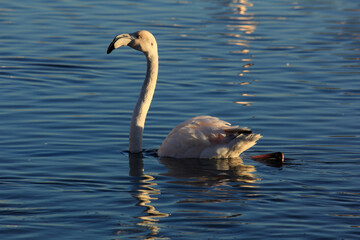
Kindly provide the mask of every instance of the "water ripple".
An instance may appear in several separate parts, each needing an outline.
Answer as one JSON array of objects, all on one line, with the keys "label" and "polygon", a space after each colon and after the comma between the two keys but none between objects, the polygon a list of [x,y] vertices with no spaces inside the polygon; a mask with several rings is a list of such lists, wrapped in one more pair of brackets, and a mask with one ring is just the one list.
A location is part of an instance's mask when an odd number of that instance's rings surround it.
[{"label": "water ripple", "polygon": [[[359,61],[359,4],[355,1],[299,1],[295,2],[246,0],[242,1],[163,1],[153,0],[144,2],[122,1],[33,1],[31,5],[21,0],[4,2],[0,9],[0,21],[2,28],[0,35],[0,115],[1,119],[0,136],[0,234],[5,239],[102,239],[106,238],[177,239],[209,238],[209,233],[220,239],[275,239],[288,238],[325,239],[329,238],[354,239],[359,235],[358,189],[359,149]],[[217,161],[158,159],[155,153],[167,133],[177,124],[195,115],[213,115],[238,125],[250,127],[264,136],[257,145],[237,159]],[[143,54],[124,47],[110,55],[106,54],[107,46],[116,34],[131,32],[145,28],[154,33],[159,43],[160,69],[157,90],[148,116],[144,133],[144,154],[136,156],[128,154],[128,128],[132,111],[146,71],[146,61]],[[286,162],[282,165],[253,161],[250,156],[276,151],[285,152]]]}]

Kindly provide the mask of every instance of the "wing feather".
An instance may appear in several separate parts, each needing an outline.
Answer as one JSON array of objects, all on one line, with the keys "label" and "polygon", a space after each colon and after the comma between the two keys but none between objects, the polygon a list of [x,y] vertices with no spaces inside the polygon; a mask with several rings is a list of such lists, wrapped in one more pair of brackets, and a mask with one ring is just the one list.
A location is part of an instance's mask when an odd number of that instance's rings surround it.
[{"label": "wing feather", "polygon": [[246,150],[255,144],[258,139],[262,136],[258,134],[252,134],[248,128],[240,128],[237,126],[233,126],[229,123],[221,120],[215,117],[207,116],[198,116],[190,119],[180,124],[173,129],[166,138],[158,151],[158,155],[161,157],[188,158],[225,158],[238,157],[240,153]]}]

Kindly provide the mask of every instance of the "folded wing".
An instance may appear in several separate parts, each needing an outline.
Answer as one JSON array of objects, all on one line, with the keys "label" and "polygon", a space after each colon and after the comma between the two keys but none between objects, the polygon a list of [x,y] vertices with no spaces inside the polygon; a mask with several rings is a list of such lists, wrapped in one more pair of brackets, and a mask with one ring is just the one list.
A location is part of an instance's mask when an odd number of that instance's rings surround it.
[{"label": "folded wing", "polygon": [[200,116],[188,120],[180,124],[173,129],[166,138],[158,151],[158,155],[161,157],[186,158],[229,158],[238,157],[243,152],[256,144],[256,141],[262,137],[260,134],[254,134],[247,128],[240,128],[237,126],[233,126],[229,123],[221,120],[215,117],[207,116]]}]

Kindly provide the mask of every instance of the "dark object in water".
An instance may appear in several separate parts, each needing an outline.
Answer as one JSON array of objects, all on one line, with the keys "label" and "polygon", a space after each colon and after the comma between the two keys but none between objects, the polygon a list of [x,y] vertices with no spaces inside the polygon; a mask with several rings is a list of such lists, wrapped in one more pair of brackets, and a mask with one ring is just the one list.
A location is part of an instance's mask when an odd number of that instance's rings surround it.
[{"label": "dark object in water", "polygon": [[273,161],[279,163],[283,163],[284,161],[284,154],[281,152],[276,152],[274,153],[265,154],[261,155],[254,156],[250,157],[255,160],[266,161],[271,162],[269,161]]}]

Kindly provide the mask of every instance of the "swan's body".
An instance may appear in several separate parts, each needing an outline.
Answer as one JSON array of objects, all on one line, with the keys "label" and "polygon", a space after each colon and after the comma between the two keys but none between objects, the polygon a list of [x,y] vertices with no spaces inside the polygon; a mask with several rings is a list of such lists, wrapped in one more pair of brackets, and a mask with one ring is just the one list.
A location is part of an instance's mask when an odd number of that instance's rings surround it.
[{"label": "swan's body", "polygon": [[248,128],[240,128],[237,126],[232,126],[227,122],[221,120],[215,117],[207,116],[199,116],[190,119],[176,126],[169,134],[162,144],[157,155],[178,158],[234,158],[239,156],[243,152],[256,144],[256,141],[262,136],[258,134],[252,134]]},{"label": "swan's body", "polygon": [[[240,128],[237,126],[232,126],[228,123],[217,118],[208,116],[199,116],[188,120],[175,127],[169,134],[162,144],[158,152],[159,157],[190,158],[230,158],[237,157],[243,152],[256,144],[256,141],[262,137],[260,134],[254,134],[247,128]],[[157,44],[153,35],[146,31],[141,31],[130,34],[123,34],[116,36],[108,48],[107,53],[109,53],[113,50],[122,46],[129,46],[144,53],[147,60],[147,72],[138,101],[134,110],[130,127],[129,144],[129,152],[136,153],[142,151],[142,138],[145,121],[152,99],[155,90],[158,72],[158,57]]]}]

